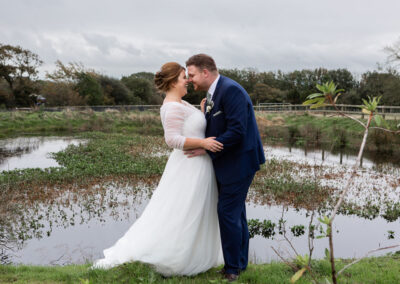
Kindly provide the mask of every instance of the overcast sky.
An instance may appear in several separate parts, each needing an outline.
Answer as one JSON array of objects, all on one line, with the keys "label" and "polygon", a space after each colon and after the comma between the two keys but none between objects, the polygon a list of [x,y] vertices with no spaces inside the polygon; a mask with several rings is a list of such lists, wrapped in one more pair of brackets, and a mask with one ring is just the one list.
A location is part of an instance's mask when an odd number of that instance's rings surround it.
[{"label": "overcast sky", "polygon": [[393,44],[400,38],[400,0],[246,0],[205,0],[201,1],[151,0],[0,0],[1,7],[0,26],[0,42],[4,44],[19,45],[38,54],[45,63],[40,70],[50,71],[54,69],[54,62],[58,59],[65,63],[72,62],[81,62],[88,68],[92,68],[104,74],[116,77],[142,71],[156,72],[164,62],[177,61],[183,65],[190,54],[207,53],[214,57],[219,68],[255,68],[261,71],[291,70],[321,67],[330,68],[347,68],[356,74],[375,69],[378,63],[383,63],[387,55],[383,50],[385,46]]}]

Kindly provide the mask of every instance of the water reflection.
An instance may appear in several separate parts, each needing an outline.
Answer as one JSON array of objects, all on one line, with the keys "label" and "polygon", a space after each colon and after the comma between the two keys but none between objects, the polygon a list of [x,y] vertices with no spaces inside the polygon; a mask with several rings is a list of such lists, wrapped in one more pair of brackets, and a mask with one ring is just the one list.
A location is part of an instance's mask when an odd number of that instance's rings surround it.
[{"label": "water reflection", "polygon": [[[315,146],[316,145],[292,146],[296,143],[278,143],[271,141],[267,142],[264,147],[277,149],[285,153],[293,153],[298,156],[311,158],[315,160],[332,162],[347,165],[353,165],[357,158],[358,150],[346,148],[347,147],[330,147],[330,145],[319,145],[319,147]],[[368,168],[380,166],[400,167],[400,155],[396,155],[398,148],[394,148],[390,151],[373,151],[366,149],[361,160],[361,164],[360,166]]]},{"label": "water reflection", "polygon": [[[284,159],[296,162],[308,162],[327,165],[342,165],[353,166],[357,158],[354,154],[343,151],[335,152],[331,152],[324,149],[311,149],[306,147],[302,148],[298,148],[281,146],[272,146],[268,145],[263,147],[267,154],[269,154],[280,157]],[[362,162],[362,167],[370,169],[375,166],[375,162],[365,157]]]},{"label": "water reflection", "polygon": [[113,182],[102,186],[96,186],[90,189],[77,189],[73,191],[66,191],[56,199],[29,205],[19,206],[21,210],[16,209],[8,213],[8,220],[0,219],[3,238],[8,239],[8,258],[14,263],[45,265],[79,263],[84,263],[101,253],[101,248],[114,240],[113,236],[118,237],[117,232],[128,228],[143,210],[148,201],[153,188],[138,183],[134,186]]},{"label": "water reflection", "polygon": [[19,137],[21,138],[6,139],[0,140],[0,172],[17,169],[34,168],[58,167],[59,165],[56,161],[49,156],[49,153],[61,151],[71,144],[77,145],[85,141],[71,138],[55,137]]},{"label": "water reflection", "polygon": [[[111,183],[107,185],[95,187],[89,191],[81,192],[67,192],[56,201],[37,204],[18,213],[25,215],[18,218],[11,229],[16,233],[18,245],[13,251],[7,251],[12,263],[43,265],[61,265],[75,263],[81,264],[102,257],[102,250],[112,245],[123,235],[142,212],[147,204],[155,185],[148,186],[139,183],[133,186]],[[335,222],[335,239],[335,250],[336,256],[346,258],[359,256],[370,250],[379,246],[393,245],[396,241],[397,237],[393,240],[388,240],[386,234],[388,230],[398,231],[399,226],[398,222],[390,223],[379,217],[371,221],[357,217],[339,215]],[[283,254],[287,255],[287,245],[277,233],[273,239],[267,239],[257,236],[250,241],[250,254],[252,261],[259,263],[278,259],[277,255],[271,250],[272,245]],[[275,205],[269,206],[259,205],[248,199],[247,204],[248,219],[267,219],[277,223],[282,216],[282,206]],[[284,211],[284,218],[287,222],[287,227],[295,225],[303,225],[307,228],[310,218],[306,210],[297,210],[292,207]],[[291,240],[301,254],[308,253],[306,235],[299,237],[290,236]],[[321,258],[327,243],[327,239],[315,240],[315,257]]]},{"label": "water reflection", "polygon": [[[369,251],[375,248],[398,244],[398,236],[394,239],[388,239],[387,230],[399,231],[400,225],[398,222],[390,223],[379,217],[371,221],[351,215],[338,215],[335,220],[334,227],[335,257],[340,258],[349,258],[360,257],[364,255]],[[288,208],[284,213],[283,217],[286,222],[288,237],[296,249],[300,255],[309,254],[307,240],[307,230],[310,219],[310,211]],[[276,233],[272,239],[267,239],[256,235],[250,242],[250,254],[254,262],[268,262],[272,260],[280,260],[270,247],[274,247],[283,257],[295,256],[288,244],[284,239],[283,236]],[[283,206],[263,206],[252,204],[250,201],[247,205],[247,210],[249,218],[258,219],[267,219],[277,224],[282,216]],[[328,247],[328,240],[325,238],[321,239],[314,239],[314,245],[313,258],[323,258],[325,248]],[[294,237],[289,228],[296,225],[304,225],[306,229],[306,233],[299,237]],[[383,251],[379,254],[384,254],[389,251]],[[314,220],[318,220],[315,216]],[[317,221],[313,224],[319,223]]]}]

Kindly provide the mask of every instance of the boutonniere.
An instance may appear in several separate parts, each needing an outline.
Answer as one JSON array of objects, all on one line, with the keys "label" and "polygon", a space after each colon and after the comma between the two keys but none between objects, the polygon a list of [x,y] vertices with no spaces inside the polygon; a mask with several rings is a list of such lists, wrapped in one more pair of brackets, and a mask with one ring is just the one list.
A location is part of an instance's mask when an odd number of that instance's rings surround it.
[{"label": "boutonniere", "polygon": [[207,101],[206,112],[207,113],[209,113],[212,109],[214,105],[214,103],[211,99],[208,103]]}]

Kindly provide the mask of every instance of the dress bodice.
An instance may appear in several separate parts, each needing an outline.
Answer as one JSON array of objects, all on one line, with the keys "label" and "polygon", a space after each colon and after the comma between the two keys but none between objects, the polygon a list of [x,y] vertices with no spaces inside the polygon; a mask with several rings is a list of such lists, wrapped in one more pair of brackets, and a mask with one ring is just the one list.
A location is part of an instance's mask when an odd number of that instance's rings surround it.
[{"label": "dress bodice", "polygon": [[164,137],[168,146],[172,148],[183,149],[186,137],[195,138],[204,138],[205,136],[206,121],[203,113],[192,105],[185,101],[181,103],[175,102],[167,102],[163,104],[160,110],[161,120],[164,130]]}]

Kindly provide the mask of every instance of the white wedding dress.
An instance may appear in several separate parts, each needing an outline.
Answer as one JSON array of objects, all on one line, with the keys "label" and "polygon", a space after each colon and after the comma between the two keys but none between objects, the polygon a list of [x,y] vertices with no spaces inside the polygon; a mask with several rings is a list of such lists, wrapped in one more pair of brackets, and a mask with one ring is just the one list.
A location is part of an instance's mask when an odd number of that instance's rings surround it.
[{"label": "white wedding dress", "polygon": [[142,215],[114,245],[104,251],[104,258],[96,261],[92,267],[97,268],[109,268],[130,261],[139,261],[153,265],[158,272],[166,276],[175,275],[192,275],[197,274],[223,263],[222,251],[219,231],[217,211],[217,186],[211,158],[207,155],[187,158],[182,150],[185,142],[185,137],[196,138],[204,138],[206,123],[203,113],[185,101],[180,102],[165,102],[160,111],[167,145],[173,148],[160,181]]}]

